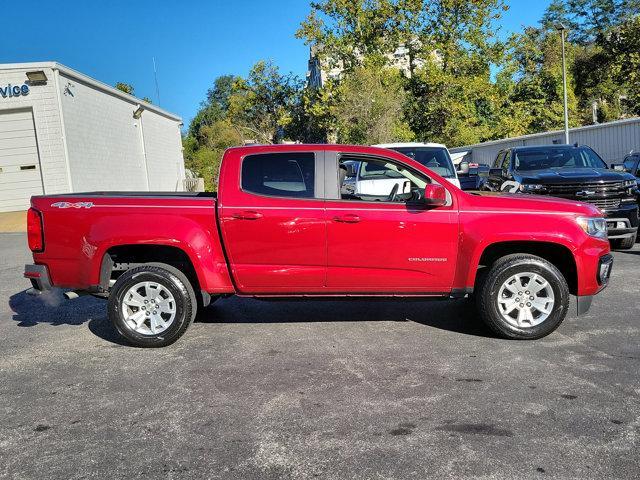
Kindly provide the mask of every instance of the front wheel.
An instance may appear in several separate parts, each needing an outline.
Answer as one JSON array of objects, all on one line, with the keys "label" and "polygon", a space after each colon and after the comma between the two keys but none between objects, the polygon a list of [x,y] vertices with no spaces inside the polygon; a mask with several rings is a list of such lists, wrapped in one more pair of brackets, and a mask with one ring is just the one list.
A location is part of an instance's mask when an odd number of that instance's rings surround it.
[{"label": "front wheel", "polygon": [[108,309],[109,318],[120,334],[132,345],[140,347],[162,347],[172,343],[182,336],[195,317],[197,305],[193,288],[185,275],[173,267],[161,264],[149,264],[128,270],[120,276],[114,285],[109,296]]},{"label": "front wheel", "polygon": [[479,311],[483,320],[494,332],[502,337],[512,339],[538,339],[550,334],[560,325],[566,316],[569,304],[569,289],[565,278],[555,266],[543,258],[526,254],[516,254],[503,257],[495,262],[480,285],[477,299]]}]

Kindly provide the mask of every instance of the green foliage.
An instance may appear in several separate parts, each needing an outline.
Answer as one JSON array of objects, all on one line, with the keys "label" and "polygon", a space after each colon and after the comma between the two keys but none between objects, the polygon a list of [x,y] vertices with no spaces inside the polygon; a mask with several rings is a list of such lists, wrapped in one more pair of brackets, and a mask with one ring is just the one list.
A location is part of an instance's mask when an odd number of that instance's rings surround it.
[{"label": "green foliage", "polygon": [[544,13],[541,23],[545,29],[555,30],[559,23],[564,24],[569,30],[571,41],[584,45],[604,39],[609,30],[623,22],[628,16],[638,14],[640,10],[640,0],[553,0]]},{"label": "green foliage", "polygon": [[288,125],[292,122],[291,111],[298,101],[301,87],[300,81],[292,75],[281,75],[277,67],[271,62],[260,61],[254,65],[246,79],[239,79],[234,82],[228,101],[227,117],[235,127],[239,129],[245,139],[250,139],[263,143],[273,143],[284,137],[284,132]]},{"label": "green foliage", "polygon": [[134,87],[130,84],[119,82],[115,84],[115,88],[125,93],[132,95],[134,95]]},{"label": "green foliage", "polygon": [[368,144],[386,143],[394,141],[407,141],[413,139],[413,134],[403,117],[403,108],[405,101],[405,94],[401,76],[397,70],[382,67],[376,63],[356,68],[337,88],[337,97],[334,108],[335,113],[338,139],[339,143]]}]

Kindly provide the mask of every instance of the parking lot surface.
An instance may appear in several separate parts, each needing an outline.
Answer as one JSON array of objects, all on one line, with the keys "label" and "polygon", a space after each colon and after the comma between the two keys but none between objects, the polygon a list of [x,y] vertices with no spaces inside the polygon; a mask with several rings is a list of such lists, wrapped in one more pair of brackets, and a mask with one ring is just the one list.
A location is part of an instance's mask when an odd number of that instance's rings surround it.
[{"label": "parking lot surface", "polygon": [[2,234],[0,242],[0,478],[345,478],[639,478],[640,462],[640,248],[616,253],[611,285],[596,298],[589,315],[577,318],[572,313],[555,333],[539,341],[523,342],[496,339],[480,324],[469,301],[340,301],[266,302],[236,298],[222,299],[209,308],[178,343],[163,349],[135,349],[122,344],[105,317],[105,301],[88,296],[65,302],[59,294],[36,298],[25,295],[28,284],[22,277],[23,264],[30,260],[25,234]]}]

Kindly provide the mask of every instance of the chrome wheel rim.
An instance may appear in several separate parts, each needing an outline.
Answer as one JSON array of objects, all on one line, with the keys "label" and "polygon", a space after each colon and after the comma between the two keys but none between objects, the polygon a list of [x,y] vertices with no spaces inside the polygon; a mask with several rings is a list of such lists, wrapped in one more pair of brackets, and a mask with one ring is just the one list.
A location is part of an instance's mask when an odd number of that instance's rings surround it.
[{"label": "chrome wheel rim", "polygon": [[552,312],[555,302],[554,292],[549,282],[541,274],[530,272],[524,272],[513,275],[506,280],[499,289],[497,303],[499,311],[503,319],[513,326],[520,328],[530,328],[539,325],[545,321]]},{"label": "chrome wheel rim", "polygon": [[176,312],[176,304],[174,296],[167,288],[157,282],[145,281],[136,284],[127,290],[122,301],[121,307],[125,325],[130,329],[142,335],[157,335],[167,330],[175,320]]}]

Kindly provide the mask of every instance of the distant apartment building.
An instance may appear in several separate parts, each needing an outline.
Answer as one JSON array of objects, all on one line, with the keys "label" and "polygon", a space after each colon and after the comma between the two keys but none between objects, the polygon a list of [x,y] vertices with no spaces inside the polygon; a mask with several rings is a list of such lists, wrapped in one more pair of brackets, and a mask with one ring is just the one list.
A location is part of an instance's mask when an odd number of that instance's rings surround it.
[{"label": "distant apartment building", "polygon": [[[334,80],[339,80],[344,72],[344,63],[340,60],[333,60],[330,58],[321,59],[319,46],[312,46],[310,50],[310,57],[308,63],[307,82],[309,86],[317,88],[324,86],[329,79]],[[405,45],[401,45],[392,52],[385,54],[388,66],[398,69],[404,73],[407,77],[411,77],[411,62],[409,54],[409,48]],[[421,59],[413,59],[413,65],[414,69],[422,68],[425,62]],[[436,60],[440,57],[435,51],[432,54]],[[363,56],[356,54],[356,58],[360,58]]]}]

